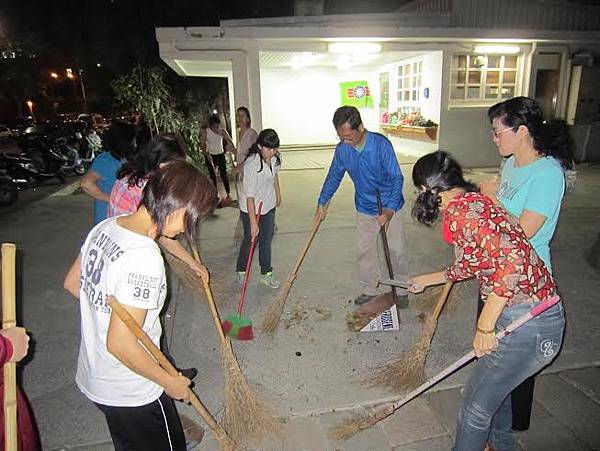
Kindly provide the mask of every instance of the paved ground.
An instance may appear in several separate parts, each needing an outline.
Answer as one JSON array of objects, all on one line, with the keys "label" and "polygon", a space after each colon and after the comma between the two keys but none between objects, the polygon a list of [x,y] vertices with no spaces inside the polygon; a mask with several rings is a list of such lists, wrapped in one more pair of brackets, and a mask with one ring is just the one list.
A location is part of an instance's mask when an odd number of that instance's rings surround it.
[{"label": "paved ground", "polygon": [[[355,239],[352,186],[344,182],[316,239],[286,305],[283,325],[273,338],[261,334],[251,343],[235,343],[235,352],[248,379],[281,416],[290,418],[289,440],[265,444],[261,449],[317,450],[336,449],[378,450],[383,449],[422,450],[448,449],[457,408],[458,390],[470,371],[465,368],[376,427],[342,443],[329,443],[324,432],[343,415],[397,395],[377,389],[363,389],[360,383],[372,368],[409,348],[420,330],[419,309],[401,311],[402,323],[400,332],[360,333],[350,332],[344,323],[350,300],[356,295]],[[73,381],[79,336],[79,316],[76,302],[62,291],[62,278],[91,224],[91,201],[83,195],[53,196],[24,210],[0,216],[0,241],[14,240],[21,250],[22,276],[22,318],[37,340],[35,354],[23,371],[23,385],[35,410],[45,449],[111,449],[102,415],[77,391]],[[569,324],[563,352],[537,384],[533,430],[518,437],[524,449],[600,449],[600,415],[597,367],[600,361],[599,328],[597,324],[599,277],[582,259],[582,252],[594,242],[600,223],[597,193],[600,186],[600,167],[585,167],[581,168],[576,190],[567,196],[553,249],[556,272],[566,305]],[[222,403],[222,375],[218,345],[205,305],[193,299],[173,279],[166,331],[172,351],[181,366],[198,366],[197,391],[211,410],[219,415]],[[317,195],[325,170],[288,171],[282,174],[284,204],[277,214],[278,230],[274,245],[274,264],[282,280],[289,271],[308,233]],[[239,237],[236,233],[237,211],[224,208],[202,225],[201,252],[212,273],[214,293],[223,314],[235,310],[237,291],[233,270]],[[453,308],[442,316],[427,364],[427,374],[432,375],[468,350],[475,311],[475,287],[471,285],[460,291]],[[405,216],[412,274],[438,269],[451,261],[451,251],[438,239],[439,231],[418,226]],[[247,313],[258,324],[274,293],[253,283],[250,288]],[[216,449],[213,440],[208,436],[200,449]],[[412,188],[408,183],[404,186],[407,197],[411,197]],[[410,174],[410,166],[403,166],[404,173]],[[180,409],[193,416],[186,405]]]}]

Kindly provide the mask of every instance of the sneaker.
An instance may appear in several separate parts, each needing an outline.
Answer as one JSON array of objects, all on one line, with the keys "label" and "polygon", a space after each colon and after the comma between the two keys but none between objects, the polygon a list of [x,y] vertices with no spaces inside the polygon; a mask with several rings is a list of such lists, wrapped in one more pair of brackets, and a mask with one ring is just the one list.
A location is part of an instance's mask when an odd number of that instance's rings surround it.
[{"label": "sneaker", "polygon": [[237,280],[239,284],[243,283],[245,276],[245,271],[238,271],[236,272],[237,276]]},{"label": "sneaker", "polygon": [[354,300],[354,304],[357,305],[361,305],[366,303],[373,299],[376,296],[374,295],[362,294],[355,298]]},{"label": "sneaker", "polygon": [[274,277],[272,271],[269,272],[261,275],[259,279],[259,282],[271,288],[276,289],[280,287],[280,282],[276,279]]}]

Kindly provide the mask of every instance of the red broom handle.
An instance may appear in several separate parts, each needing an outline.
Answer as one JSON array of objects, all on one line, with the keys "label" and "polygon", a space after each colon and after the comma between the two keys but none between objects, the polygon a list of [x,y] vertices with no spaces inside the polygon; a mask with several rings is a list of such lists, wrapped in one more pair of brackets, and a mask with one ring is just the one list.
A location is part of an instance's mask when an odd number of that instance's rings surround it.
[{"label": "red broom handle", "polygon": [[[256,243],[256,236],[251,239],[249,254],[246,264],[246,268],[244,278],[240,295],[240,299],[238,309],[238,317],[241,317],[247,288],[247,283],[249,278],[251,265],[254,251]],[[257,218],[257,225],[261,224],[260,223],[261,214],[263,202],[262,201],[258,203]]]}]

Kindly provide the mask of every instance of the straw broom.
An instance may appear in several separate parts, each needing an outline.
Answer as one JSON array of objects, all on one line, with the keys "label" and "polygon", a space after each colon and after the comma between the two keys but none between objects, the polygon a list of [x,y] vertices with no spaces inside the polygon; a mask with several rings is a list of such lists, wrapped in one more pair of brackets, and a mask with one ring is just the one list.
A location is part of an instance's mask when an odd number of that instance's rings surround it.
[{"label": "straw broom", "polygon": [[422,384],[425,379],[425,361],[430,349],[431,341],[436,330],[438,319],[454,283],[449,281],[444,286],[440,293],[436,304],[432,314],[428,317],[423,327],[418,340],[408,352],[403,356],[385,364],[377,369],[365,384],[368,386],[383,386],[396,391],[403,391],[412,389]]},{"label": "straw broom", "polygon": [[[16,327],[16,263],[16,246],[11,243],[4,243],[1,245],[2,259],[2,328]],[[14,362],[6,362],[3,367],[4,385],[4,403],[3,408],[4,412],[4,432],[5,438],[4,451],[17,451],[18,445],[17,408],[16,365]]]},{"label": "straw broom", "polygon": [[[371,427],[394,413],[400,408],[457,370],[473,360],[476,356],[474,351],[472,350],[461,357],[436,375],[407,394],[397,401],[391,403],[387,403],[376,409],[372,414],[359,416],[353,419],[350,419],[331,429],[328,433],[329,437],[335,439],[347,439],[360,431]],[[534,318],[558,303],[560,299],[557,295],[544,301],[540,302],[527,313],[511,323],[507,327],[496,334],[496,339],[500,340],[514,331],[533,318]]]},{"label": "straw broom", "polygon": [[[239,366],[237,359],[232,349],[231,342],[224,334],[210,286],[205,280],[193,274],[189,266],[172,256],[168,256],[168,262],[178,262],[171,267],[189,289],[199,298],[198,279],[200,279],[207,299],[214,325],[220,340],[222,353],[222,363],[224,371],[224,404],[223,423],[227,432],[238,442],[258,442],[265,436],[279,433],[281,429],[281,424],[272,414],[270,410],[262,401],[249,385]],[[200,261],[199,255],[195,246],[191,246],[195,261]]]},{"label": "straw broom", "polygon": [[[152,356],[157,361],[160,366],[172,376],[178,376],[179,374],[177,370],[148,336],[127,310],[118,301],[114,296],[109,296],[108,304],[112,310],[134,335],[137,339]],[[190,394],[190,403],[202,417],[213,433],[218,442],[221,449],[225,451],[233,451],[238,449],[237,445],[227,434],[221,425],[218,424],[191,388],[189,388]]]},{"label": "straw broom", "polygon": [[294,266],[276,297],[269,307],[261,325],[261,330],[268,332],[273,332],[278,326],[283,310],[286,301],[293,284],[297,276],[300,267],[309,249],[323,219],[315,219],[311,232],[303,248],[298,257]]}]

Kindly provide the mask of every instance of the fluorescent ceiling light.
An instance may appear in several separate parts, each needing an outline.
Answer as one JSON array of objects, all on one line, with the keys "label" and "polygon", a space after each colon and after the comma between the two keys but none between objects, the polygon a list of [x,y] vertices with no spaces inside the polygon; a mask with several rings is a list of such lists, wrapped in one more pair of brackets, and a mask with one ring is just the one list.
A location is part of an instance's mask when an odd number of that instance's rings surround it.
[{"label": "fluorescent ceiling light", "polygon": [[474,48],[475,53],[482,54],[516,54],[520,52],[520,47],[516,46],[498,45],[479,45]]},{"label": "fluorescent ceiling light", "polygon": [[323,58],[324,54],[318,54],[310,52],[302,52],[301,54],[295,55],[291,58],[287,65],[295,69],[298,69],[310,65],[315,62]]},{"label": "fluorescent ceiling light", "polygon": [[330,43],[328,46],[328,51],[331,53],[337,53],[360,54],[378,53],[381,52],[381,44],[376,43],[354,42],[338,42],[334,43]]}]

